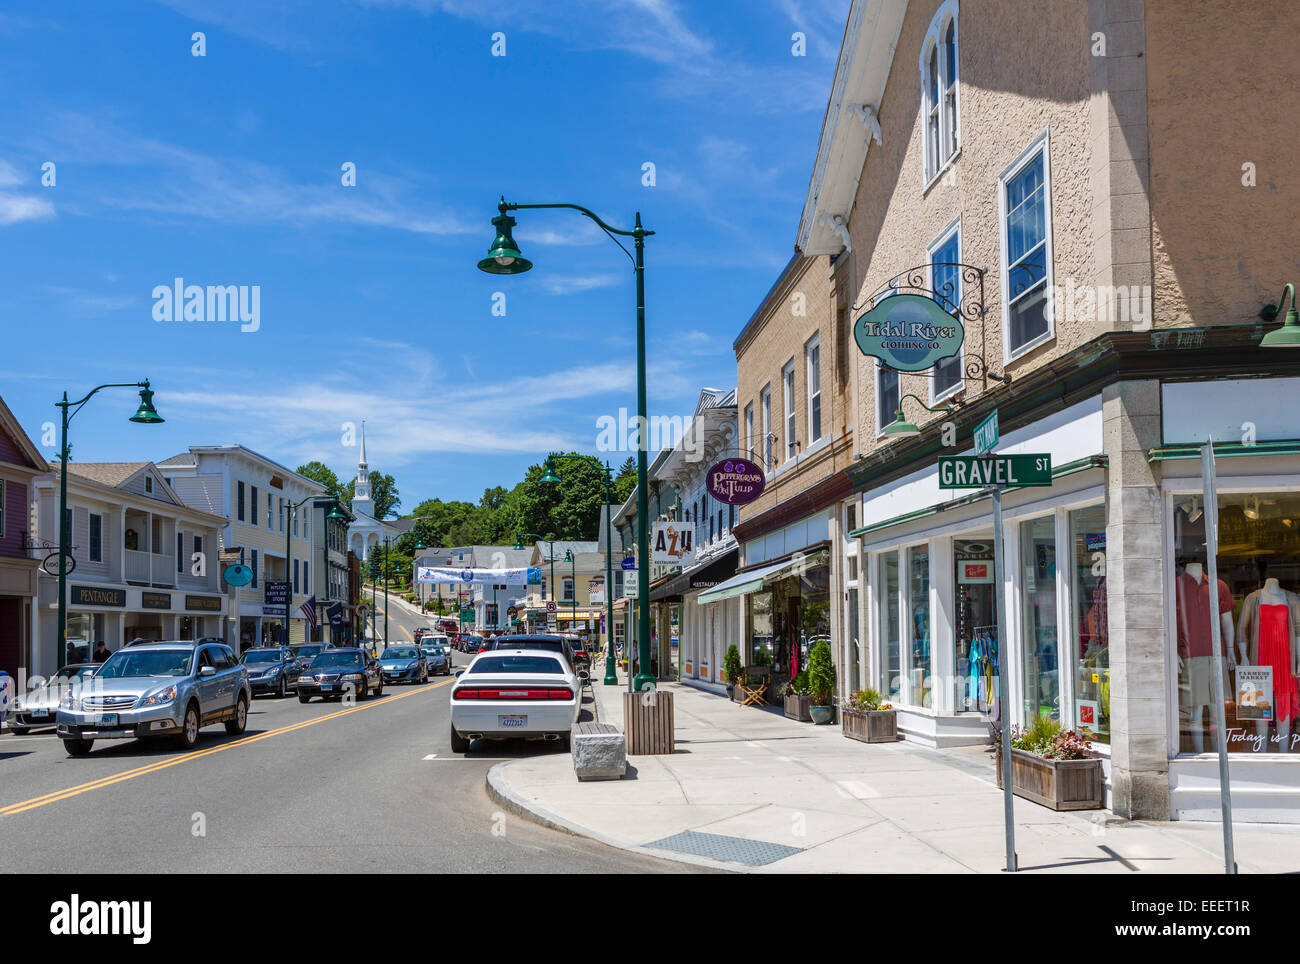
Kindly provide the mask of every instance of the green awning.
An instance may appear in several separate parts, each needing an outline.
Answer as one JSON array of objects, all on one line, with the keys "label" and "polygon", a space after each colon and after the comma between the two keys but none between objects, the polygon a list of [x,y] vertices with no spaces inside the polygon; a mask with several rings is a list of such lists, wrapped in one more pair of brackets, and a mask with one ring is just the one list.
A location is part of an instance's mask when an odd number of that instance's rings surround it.
[{"label": "green awning", "polygon": [[[1221,442],[1214,443],[1213,450],[1216,458],[1269,455],[1289,455],[1300,454],[1300,440],[1280,440],[1259,442],[1252,444]],[[1201,444],[1182,444],[1154,448],[1148,451],[1148,461],[1199,459],[1201,455]]]},{"label": "green awning", "polygon": [[744,572],[699,595],[697,603],[703,605],[747,594],[761,589],[764,585],[788,575],[801,566],[815,566],[824,564],[830,559],[826,551],[818,551],[807,555],[788,559],[765,567]]}]

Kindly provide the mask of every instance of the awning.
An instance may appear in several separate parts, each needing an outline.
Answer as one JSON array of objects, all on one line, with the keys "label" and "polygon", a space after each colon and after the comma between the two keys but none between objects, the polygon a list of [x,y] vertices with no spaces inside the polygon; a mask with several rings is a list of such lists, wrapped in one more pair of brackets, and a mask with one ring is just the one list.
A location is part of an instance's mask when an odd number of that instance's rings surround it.
[{"label": "awning", "polygon": [[738,559],[738,549],[733,548],[712,561],[697,566],[672,578],[651,595],[651,600],[655,601],[667,596],[679,596],[683,593],[698,589],[716,589],[725,580],[734,575]]},{"label": "awning", "polygon": [[802,567],[813,567],[826,564],[829,560],[829,554],[823,550],[805,555],[799,555],[775,564],[741,573],[700,595],[697,599],[698,604],[703,605],[746,594],[759,590],[765,585],[793,574]]}]

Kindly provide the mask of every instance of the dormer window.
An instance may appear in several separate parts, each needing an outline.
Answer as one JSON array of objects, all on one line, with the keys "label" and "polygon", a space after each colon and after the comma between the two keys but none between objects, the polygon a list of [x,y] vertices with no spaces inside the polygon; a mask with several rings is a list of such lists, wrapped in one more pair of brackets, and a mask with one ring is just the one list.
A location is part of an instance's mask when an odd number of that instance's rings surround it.
[{"label": "dormer window", "polygon": [[144,481],[144,488],[146,493],[153,493],[153,480],[151,476],[146,475]]},{"label": "dormer window", "polygon": [[919,67],[922,82],[924,121],[923,127],[925,182],[928,186],[957,154],[960,142],[958,83],[958,0],[946,0],[934,15],[922,46]]}]

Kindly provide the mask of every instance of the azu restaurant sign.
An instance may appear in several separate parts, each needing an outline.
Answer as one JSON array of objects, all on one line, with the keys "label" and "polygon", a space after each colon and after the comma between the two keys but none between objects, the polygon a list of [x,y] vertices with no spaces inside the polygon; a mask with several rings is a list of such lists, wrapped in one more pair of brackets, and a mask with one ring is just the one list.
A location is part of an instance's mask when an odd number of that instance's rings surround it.
[{"label": "azu restaurant sign", "polygon": [[744,458],[735,458],[721,461],[712,466],[708,471],[706,483],[709,493],[721,503],[733,505],[744,505],[754,501],[762,494],[765,484],[764,472],[756,463]]},{"label": "azu restaurant sign", "polygon": [[965,338],[962,323],[930,296],[903,293],[883,298],[854,323],[854,337],[862,353],[879,359],[890,368],[904,372],[918,372],[930,369],[939,361],[958,354]]}]

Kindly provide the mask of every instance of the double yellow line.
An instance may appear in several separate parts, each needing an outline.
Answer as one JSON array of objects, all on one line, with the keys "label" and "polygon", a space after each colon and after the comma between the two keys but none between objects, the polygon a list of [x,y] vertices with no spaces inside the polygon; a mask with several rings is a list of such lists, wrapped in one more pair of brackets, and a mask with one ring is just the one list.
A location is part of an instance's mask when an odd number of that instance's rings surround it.
[{"label": "double yellow line", "polygon": [[165,769],[196,760],[227,750],[241,747],[375,707],[390,705],[399,700],[431,691],[456,681],[454,676],[442,682],[423,687],[377,702],[360,704],[331,713],[226,743],[200,751],[188,753],[30,799],[0,808],[0,816],[10,816]]}]

